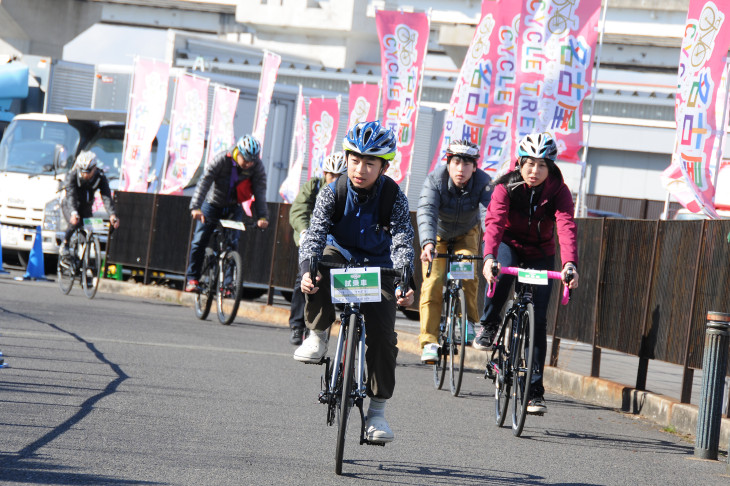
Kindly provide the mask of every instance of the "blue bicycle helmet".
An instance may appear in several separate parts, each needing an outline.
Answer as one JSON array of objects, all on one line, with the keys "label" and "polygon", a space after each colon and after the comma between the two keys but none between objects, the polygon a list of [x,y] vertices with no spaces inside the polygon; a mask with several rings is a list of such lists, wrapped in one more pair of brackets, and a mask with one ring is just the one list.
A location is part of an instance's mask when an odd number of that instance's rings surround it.
[{"label": "blue bicycle helmet", "polygon": [[518,152],[518,157],[527,157],[542,158],[555,161],[557,154],[557,146],[550,134],[546,132],[526,135],[520,142]]},{"label": "blue bicycle helmet", "polygon": [[395,158],[396,144],[396,138],[393,131],[382,126],[379,121],[372,121],[358,123],[350,129],[343,141],[343,150],[358,153],[364,155],[376,156],[390,162]]},{"label": "blue bicycle helmet", "polygon": [[236,147],[241,155],[248,161],[252,161],[258,160],[261,148],[260,143],[251,135],[246,135],[241,137],[236,144]]}]

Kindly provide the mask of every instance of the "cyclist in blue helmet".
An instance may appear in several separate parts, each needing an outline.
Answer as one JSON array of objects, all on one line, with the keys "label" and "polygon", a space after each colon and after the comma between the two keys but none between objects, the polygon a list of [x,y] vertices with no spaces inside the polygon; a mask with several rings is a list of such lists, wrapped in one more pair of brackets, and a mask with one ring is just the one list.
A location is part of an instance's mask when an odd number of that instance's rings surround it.
[{"label": "cyclist in blue helmet", "polygon": [[[389,268],[407,268],[412,271],[414,254],[413,243],[414,232],[411,223],[407,198],[392,179],[384,175],[395,155],[396,139],[392,131],[374,121],[360,123],[351,128],[343,142],[347,167],[347,176],[322,188],[317,198],[308,230],[302,236],[299,255],[302,292],[306,295],[305,322],[311,332],[294,354],[294,359],[302,362],[317,363],[326,355],[328,329],[336,319],[335,308],[331,301],[328,270],[323,270],[314,280],[309,272],[308,262],[311,256],[320,257],[323,262],[348,263]],[[367,393],[370,398],[366,423],[366,433],[368,441],[382,443],[393,441],[394,435],[384,415],[386,401],[394,392],[397,349],[397,336],[394,329],[396,305],[411,305],[414,295],[412,288],[402,296],[393,278],[382,277],[382,302],[365,303],[360,306],[367,323]],[[395,196],[389,223],[379,224],[380,199],[387,195]],[[335,217],[338,203],[342,209],[341,217]],[[346,201],[337,201],[338,194],[346,194]]]},{"label": "cyclist in blue helmet", "polygon": [[[205,168],[203,175],[198,182],[190,203],[191,217],[197,222],[191,246],[185,291],[194,293],[199,290],[198,281],[205,252],[210,237],[220,218],[241,221],[243,217],[243,204],[253,199],[252,209],[259,228],[265,229],[268,225],[268,213],[266,197],[267,181],[265,169],[260,157],[261,145],[252,135],[245,135],[229,150],[219,153]],[[237,244],[238,232],[235,232],[234,244]]]}]

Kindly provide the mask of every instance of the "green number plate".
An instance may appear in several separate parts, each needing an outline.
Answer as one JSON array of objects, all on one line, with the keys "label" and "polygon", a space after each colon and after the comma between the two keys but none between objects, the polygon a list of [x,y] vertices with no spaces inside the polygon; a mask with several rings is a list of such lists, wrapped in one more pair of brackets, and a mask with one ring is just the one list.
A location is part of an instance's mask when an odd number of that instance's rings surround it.
[{"label": "green number plate", "polygon": [[547,271],[533,270],[522,270],[522,269],[518,271],[518,281],[522,283],[532,284],[537,285],[548,285],[548,276]]},{"label": "green number plate", "polygon": [[362,268],[332,269],[330,273],[331,277],[331,290],[332,302],[337,303],[350,303],[381,302],[381,292],[380,267],[373,267],[371,268]]},{"label": "green number plate", "polygon": [[449,267],[449,271],[446,278],[453,280],[466,280],[474,278],[474,265],[472,261],[462,261],[460,262],[451,262]]}]

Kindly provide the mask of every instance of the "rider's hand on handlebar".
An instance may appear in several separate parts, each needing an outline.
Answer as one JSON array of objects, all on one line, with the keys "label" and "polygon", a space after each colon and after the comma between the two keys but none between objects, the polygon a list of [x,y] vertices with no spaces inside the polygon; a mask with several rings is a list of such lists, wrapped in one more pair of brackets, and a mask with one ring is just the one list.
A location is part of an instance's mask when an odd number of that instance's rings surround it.
[{"label": "rider's hand on handlebar", "polygon": [[578,273],[576,267],[569,261],[563,268],[561,272],[561,278],[565,284],[568,273],[572,271],[572,279],[567,283],[568,289],[574,289],[578,287]]},{"label": "rider's hand on handlebar", "polygon": [[72,214],[72,215],[70,218],[69,223],[72,225],[76,225],[79,223],[80,219],[79,215],[77,214]]},{"label": "rider's hand on handlebar", "polygon": [[258,220],[256,224],[258,228],[262,229],[266,229],[267,228],[269,224],[268,220],[262,218]]},{"label": "rider's hand on handlebar", "polygon": [[202,211],[199,209],[195,209],[191,210],[191,215],[194,221],[199,221],[203,223],[205,223],[205,218]]},{"label": "rider's hand on handlebar", "polygon": [[117,229],[119,226],[119,218],[115,215],[114,214],[110,216],[110,225],[115,229]]},{"label": "rider's hand on handlebar", "polygon": [[[495,261],[491,258],[485,260],[483,268],[483,274],[487,282],[487,285],[490,286],[494,284],[498,280],[497,276],[493,275],[492,267]],[[502,266],[497,262],[496,263],[499,270]]]},{"label": "rider's hand on handlebar", "polygon": [[414,300],[414,290],[409,288],[404,296],[401,295],[401,288],[397,286],[395,293],[396,301],[397,305],[406,307],[411,305]]},{"label": "rider's hand on handlebar", "polygon": [[433,261],[433,257],[434,245],[431,243],[427,243],[423,248],[420,256],[420,260],[424,263],[432,262]]},{"label": "rider's hand on handlebar", "polygon": [[[309,271],[303,274],[300,287],[302,292],[306,294],[313,294],[317,292],[319,288],[315,286],[312,280]],[[318,275],[316,278],[317,283],[322,278]]]}]

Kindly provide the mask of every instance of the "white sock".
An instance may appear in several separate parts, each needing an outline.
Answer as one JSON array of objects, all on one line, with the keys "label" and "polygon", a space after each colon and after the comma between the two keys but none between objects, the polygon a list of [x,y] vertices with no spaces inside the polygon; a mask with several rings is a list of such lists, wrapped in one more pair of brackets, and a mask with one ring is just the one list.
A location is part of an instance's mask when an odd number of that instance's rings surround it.
[{"label": "white sock", "polygon": [[383,399],[372,397],[370,400],[368,409],[367,413],[367,417],[373,417],[377,416],[384,417],[384,412],[387,401],[387,399]]}]

